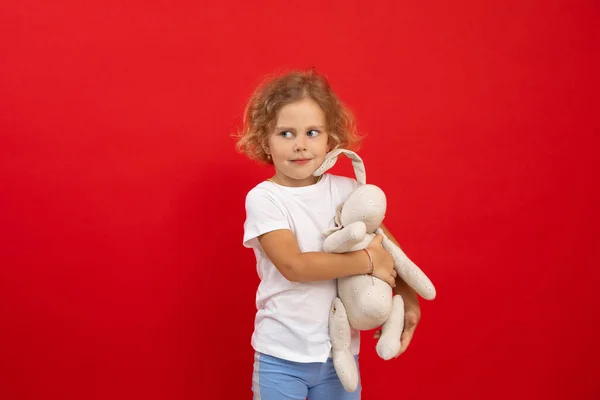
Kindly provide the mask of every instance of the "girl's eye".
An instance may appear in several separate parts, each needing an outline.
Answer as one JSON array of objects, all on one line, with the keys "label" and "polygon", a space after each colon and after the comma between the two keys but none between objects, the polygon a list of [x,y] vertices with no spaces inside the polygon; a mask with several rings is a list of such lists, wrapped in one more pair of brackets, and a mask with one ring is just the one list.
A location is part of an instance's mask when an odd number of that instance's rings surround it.
[{"label": "girl's eye", "polygon": [[285,138],[291,138],[293,136],[292,132],[288,131],[282,131],[281,133],[280,131],[280,136],[284,137]]},{"label": "girl's eye", "polygon": [[319,135],[321,133],[317,130],[311,130],[307,132],[307,135],[310,137],[314,137]]}]

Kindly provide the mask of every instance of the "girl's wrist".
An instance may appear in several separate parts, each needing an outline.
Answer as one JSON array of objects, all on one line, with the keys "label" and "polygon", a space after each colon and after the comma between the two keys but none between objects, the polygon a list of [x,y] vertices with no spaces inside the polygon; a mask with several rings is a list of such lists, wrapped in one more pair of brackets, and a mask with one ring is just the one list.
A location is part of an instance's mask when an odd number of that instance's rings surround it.
[{"label": "girl's wrist", "polygon": [[369,264],[369,268],[367,274],[369,275],[373,275],[374,271],[374,266],[373,259],[371,254],[367,248],[363,248],[365,249],[361,249],[368,255]]}]

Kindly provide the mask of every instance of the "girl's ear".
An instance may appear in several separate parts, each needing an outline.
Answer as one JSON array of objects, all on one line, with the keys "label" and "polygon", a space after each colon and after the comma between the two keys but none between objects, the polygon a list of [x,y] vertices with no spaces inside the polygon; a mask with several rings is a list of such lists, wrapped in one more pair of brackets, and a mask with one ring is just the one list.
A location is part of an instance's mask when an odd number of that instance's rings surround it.
[{"label": "girl's ear", "polygon": [[265,154],[270,155],[270,150],[268,142],[268,139],[264,138],[262,140],[261,146]]},{"label": "girl's ear", "polygon": [[271,153],[269,148],[268,145],[263,145],[262,148],[265,154],[268,161],[271,162]]}]

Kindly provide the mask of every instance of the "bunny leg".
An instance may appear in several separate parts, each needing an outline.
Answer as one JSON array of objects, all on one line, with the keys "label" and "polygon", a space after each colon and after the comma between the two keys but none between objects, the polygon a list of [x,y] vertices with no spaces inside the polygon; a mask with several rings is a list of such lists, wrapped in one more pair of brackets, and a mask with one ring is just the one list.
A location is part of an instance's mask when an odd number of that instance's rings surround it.
[{"label": "bunny leg", "polygon": [[388,319],[382,326],[382,333],[376,346],[376,350],[379,356],[384,360],[388,360],[396,356],[400,350],[401,346],[401,337],[404,327],[404,303],[402,297],[399,295],[395,295],[393,299],[392,310]]},{"label": "bunny leg", "polygon": [[350,349],[351,335],[350,324],[348,320],[346,311],[340,299],[335,298],[330,313],[329,329],[332,348],[332,357],[335,370],[345,390],[349,392],[355,391],[358,385],[358,370],[355,359]]}]

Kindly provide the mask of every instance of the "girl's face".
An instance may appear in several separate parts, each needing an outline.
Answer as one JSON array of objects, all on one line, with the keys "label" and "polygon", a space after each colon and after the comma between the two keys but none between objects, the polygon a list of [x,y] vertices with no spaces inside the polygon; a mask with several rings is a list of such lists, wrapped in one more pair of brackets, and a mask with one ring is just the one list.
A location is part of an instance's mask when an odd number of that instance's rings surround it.
[{"label": "girl's face", "polygon": [[326,130],[326,119],[323,111],[317,103],[310,99],[304,99],[299,101],[285,105],[278,112],[274,130],[269,136],[266,151],[271,157],[275,168],[275,175],[272,180],[281,185],[296,187],[313,185],[318,178],[311,175],[323,162],[328,149],[328,134]]}]

